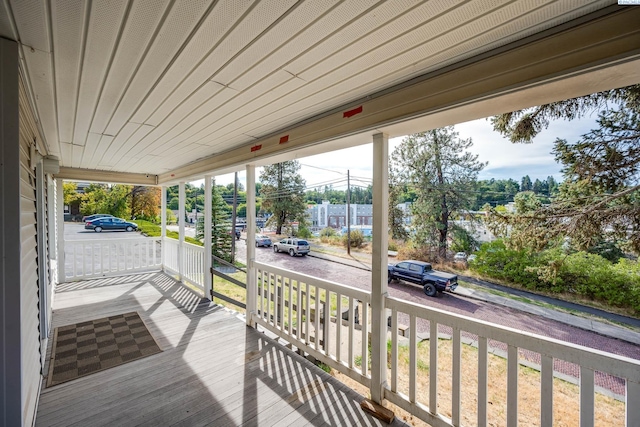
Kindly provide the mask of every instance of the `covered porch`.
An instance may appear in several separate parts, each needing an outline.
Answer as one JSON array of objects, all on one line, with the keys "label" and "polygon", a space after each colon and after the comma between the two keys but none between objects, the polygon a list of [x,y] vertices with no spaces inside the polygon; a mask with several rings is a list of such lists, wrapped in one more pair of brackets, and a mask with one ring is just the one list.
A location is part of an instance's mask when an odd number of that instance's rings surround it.
[{"label": "covered porch", "polygon": [[[540,368],[538,397],[531,403],[540,426],[554,425],[560,394],[555,392],[558,360],[569,363],[580,383],[573,423],[586,427],[596,425],[596,391],[603,375],[618,378],[623,406],[620,424],[640,426],[640,365],[638,361],[479,321],[388,296],[387,288],[388,138],[638,83],[640,79],[640,8],[620,6],[609,0],[551,2],[542,0],[440,2],[328,1],[81,1],[5,0],[0,15],[0,164],[0,260],[0,380],[6,393],[0,393],[0,425],[136,425],[140,424],[231,425],[378,425],[358,407],[363,398],[259,331],[265,331],[301,353],[309,355],[358,383],[376,404],[392,403],[432,426],[489,425],[492,402],[489,356],[498,347],[505,354],[504,391],[499,424],[517,426],[523,406],[519,379],[523,360],[533,357]],[[210,303],[211,181],[215,175],[246,170],[248,241],[255,236],[255,173],[258,166],[373,142],[373,246],[371,288],[366,291],[257,262],[253,246],[247,247],[246,315],[243,319]],[[185,209],[184,182],[204,178],[206,187],[204,249],[185,243],[183,211],[178,241],[162,235],[157,241],[108,245],[97,242],[76,248],[70,265],[63,237],[62,180],[180,187],[180,206]],[[125,312],[139,312],[163,352],[49,388],[45,387],[48,351],[55,327]],[[440,331],[451,336],[450,364],[445,366],[437,348]],[[473,375],[466,375],[463,355],[471,347],[476,354]],[[418,347],[417,324],[428,325],[428,345]],[[471,402],[461,400],[461,389],[471,386],[476,392]],[[430,380],[425,388],[419,380],[428,373]],[[447,370],[446,391],[439,374]],[[162,200],[163,230],[167,202]],[[407,336],[397,334],[402,323]]]},{"label": "covered porch", "polygon": [[[360,409],[361,396],[338,381],[306,359],[255,329],[247,327],[242,317],[201,297],[163,272],[149,272],[109,278],[74,282],[58,285],[54,307],[53,327],[134,311],[138,312],[163,352],[42,390],[38,407],[36,426],[104,425],[279,425],[379,426],[384,424]],[[405,425],[397,420],[391,425]]]}]

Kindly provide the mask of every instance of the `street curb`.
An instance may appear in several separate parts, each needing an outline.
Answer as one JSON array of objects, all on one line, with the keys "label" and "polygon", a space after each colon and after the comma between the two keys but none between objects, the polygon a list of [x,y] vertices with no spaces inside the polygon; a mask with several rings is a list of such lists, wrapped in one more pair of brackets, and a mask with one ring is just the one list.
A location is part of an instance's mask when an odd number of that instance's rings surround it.
[{"label": "street curb", "polygon": [[337,257],[320,253],[320,254],[313,253],[309,252],[307,255],[308,257],[312,257],[344,265],[356,268],[367,271],[371,271],[370,267],[363,263],[359,265],[359,261],[355,260],[352,263],[347,260],[343,261],[333,258],[341,258]]},{"label": "street curb", "polygon": [[583,318],[567,313],[530,304],[512,300],[511,299],[474,290],[459,286],[454,293],[462,296],[507,307],[553,320],[588,331],[596,333],[600,335],[617,339],[634,344],[640,345],[640,333],[628,330],[624,328],[589,319]]}]

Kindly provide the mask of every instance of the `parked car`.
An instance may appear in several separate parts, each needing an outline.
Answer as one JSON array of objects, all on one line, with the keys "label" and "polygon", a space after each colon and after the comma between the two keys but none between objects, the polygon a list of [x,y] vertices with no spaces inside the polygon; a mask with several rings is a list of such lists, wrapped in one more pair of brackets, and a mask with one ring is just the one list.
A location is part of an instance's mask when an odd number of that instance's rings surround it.
[{"label": "parked car", "polygon": [[84,216],[82,219],[83,222],[87,222],[95,220],[94,219],[106,217],[114,217],[113,215],[107,214],[92,214],[94,215]]},{"label": "parked car", "polygon": [[464,252],[457,252],[454,256],[453,258],[454,262],[463,262],[463,263],[467,261],[467,254]]},{"label": "parked car", "polygon": [[388,282],[401,279],[422,286],[425,294],[428,296],[436,296],[437,292],[450,291],[454,291],[458,284],[458,279],[457,275],[437,271],[432,269],[431,264],[421,261],[410,260],[388,265]]},{"label": "parked car", "polygon": [[472,263],[477,257],[477,255],[473,254],[472,254],[467,258],[467,262],[470,263]]},{"label": "parked car", "polygon": [[255,237],[255,246],[258,247],[270,247],[272,246],[272,242],[270,238],[264,235],[258,234]]},{"label": "parked car", "polygon": [[273,244],[274,252],[288,252],[290,256],[302,255],[303,257],[309,253],[310,249],[309,243],[305,240],[293,238],[287,238]]},{"label": "parked car", "polygon": [[84,228],[88,230],[92,230],[96,232],[101,232],[104,230],[124,230],[130,232],[138,229],[138,225],[136,223],[130,222],[120,218],[110,217],[101,217],[91,221],[87,221]]}]

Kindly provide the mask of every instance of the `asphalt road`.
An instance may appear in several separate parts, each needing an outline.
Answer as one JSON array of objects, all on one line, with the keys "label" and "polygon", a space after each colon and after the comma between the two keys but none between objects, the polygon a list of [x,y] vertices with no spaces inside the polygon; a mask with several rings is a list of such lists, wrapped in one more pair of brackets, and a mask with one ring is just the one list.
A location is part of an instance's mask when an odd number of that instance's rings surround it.
[{"label": "asphalt road", "polygon": [[[434,298],[427,297],[423,292],[421,287],[407,283],[394,281],[389,286],[389,292],[391,296],[458,314],[559,340],[640,360],[640,346],[580,329],[567,324],[544,318],[492,303],[480,301],[451,293],[444,293]],[[306,257],[292,257],[285,253],[274,253],[271,248],[256,248],[256,259],[261,262],[366,290],[370,289],[371,275],[369,271],[318,258]],[[617,394],[624,395],[624,381],[596,373],[596,384]],[[578,367],[559,360],[556,364],[556,369],[565,374],[578,378],[579,374]],[[243,263],[246,259],[246,242],[242,240],[237,243],[237,259]],[[521,350],[520,356],[536,364],[540,364],[540,354]],[[418,333],[427,333],[429,329],[429,321],[418,319]],[[492,342],[492,346],[506,352],[507,346],[503,343]],[[451,331],[441,326],[440,332],[450,333]],[[408,325],[408,320],[403,320],[401,316],[400,322]]]}]

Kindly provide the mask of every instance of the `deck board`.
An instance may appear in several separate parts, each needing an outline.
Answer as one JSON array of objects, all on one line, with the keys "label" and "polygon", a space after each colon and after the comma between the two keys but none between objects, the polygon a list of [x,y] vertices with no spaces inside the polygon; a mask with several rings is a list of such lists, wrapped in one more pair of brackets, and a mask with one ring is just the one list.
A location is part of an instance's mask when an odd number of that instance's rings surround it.
[{"label": "deck board", "polygon": [[[163,351],[154,355],[49,388],[42,388],[36,421],[36,426],[115,426],[173,425],[192,426],[223,425],[238,426],[242,425],[259,426],[283,425],[382,426],[382,422],[363,412],[359,405],[362,397],[308,361],[253,328],[248,328],[237,314],[202,299],[163,273],[146,273],[117,278],[101,279],[61,285],[55,296],[53,322],[54,327],[131,311],[137,311]],[[399,426],[405,425],[397,420],[393,424]]]}]

